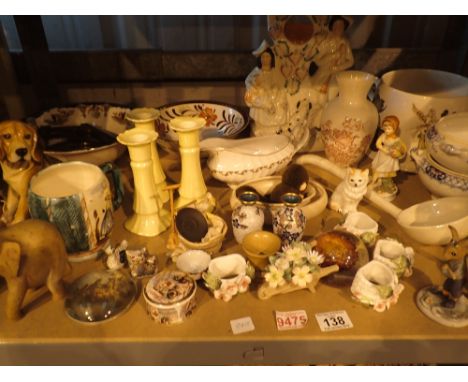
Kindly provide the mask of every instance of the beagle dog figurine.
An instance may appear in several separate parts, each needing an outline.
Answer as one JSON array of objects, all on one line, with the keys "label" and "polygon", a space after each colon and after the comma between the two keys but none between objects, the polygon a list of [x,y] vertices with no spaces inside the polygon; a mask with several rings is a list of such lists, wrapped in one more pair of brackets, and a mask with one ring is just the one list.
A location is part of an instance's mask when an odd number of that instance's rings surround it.
[{"label": "beagle dog figurine", "polygon": [[0,163],[3,173],[3,179],[8,185],[8,190],[6,199],[3,209],[3,213],[0,221],[9,225],[25,220],[28,213],[28,206],[27,197],[29,184],[31,179],[42,167],[42,154],[37,146],[38,140],[38,136],[36,130],[29,124],[19,121],[8,120],[0,123]]}]

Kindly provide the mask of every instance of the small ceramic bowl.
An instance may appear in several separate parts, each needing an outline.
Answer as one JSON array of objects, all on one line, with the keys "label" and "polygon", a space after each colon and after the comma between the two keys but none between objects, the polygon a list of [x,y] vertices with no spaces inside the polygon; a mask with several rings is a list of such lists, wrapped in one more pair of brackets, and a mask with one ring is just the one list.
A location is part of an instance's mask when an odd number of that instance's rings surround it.
[{"label": "small ceramic bowl", "polygon": [[402,211],[397,217],[397,222],[412,239],[421,243],[428,245],[444,245],[449,243],[452,238],[452,234],[449,228],[450,225],[457,230],[460,240],[468,236],[468,197],[445,197],[416,204]]},{"label": "small ceramic bowl", "polygon": [[412,158],[416,161],[418,176],[425,187],[435,196],[468,196],[468,175],[449,170],[433,159],[426,150],[413,150],[411,153]]},{"label": "small ceramic bowl", "polygon": [[220,250],[228,228],[226,222],[220,217],[216,215],[210,213],[206,213],[207,219],[211,225],[217,225],[221,228],[220,232],[206,241],[196,242],[192,242],[186,239],[180,234],[178,234],[179,239],[181,244],[185,250],[201,250],[206,252],[211,255],[217,254]]},{"label": "small ceramic bowl", "polygon": [[161,147],[170,152],[178,152],[179,148],[177,134],[169,128],[169,122],[176,117],[203,117],[207,123],[200,133],[200,140],[212,137],[235,138],[247,127],[249,120],[248,116],[243,114],[239,109],[232,105],[218,102],[206,101],[185,101],[187,102],[174,103],[165,105],[159,107],[160,115],[156,121],[156,130],[159,134],[159,138],[157,142]]},{"label": "small ceramic bowl", "polygon": [[281,249],[281,240],[279,236],[267,231],[255,231],[246,235],[242,243],[242,248],[250,262],[258,269],[263,270],[267,266],[269,257],[274,255]]},{"label": "small ceramic bowl", "polygon": [[438,123],[427,129],[425,138],[426,140],[426,147],[430,156],[447,169],[463,174],[468,174],[468,112],[453,114],[440,119]]},{"label": "small ceramic bowl", "polygon": [[195,296],[197,287],[195,282],[188,274],[178,271],[171,271],[167,272],[162,272],[151,278],[144,290],[144,298],[146,302],[147,312],[151,318],[157,322],[165,324],[172,324],[181,323],[192,314],[193,310],[196,306]]},{"label": "small ceramic bowl", "polygon": [[211,260],[211,256],[204,251],[200,250],[190,250],[183,253],[177,257],[176,264],[177,268],[182,271],[188,274],[195,280],[200,279],[202,273],[207,269],[209,264]]},{"label": "small ceramic bowl", "polygon": [[98,165],[115,160],[125,151],[125,147],[116,141],[116,136],[126,130],[127,126],[125,115],[130,109],[106,104],[85,104],[72,107],[53,108],[42,113],[39,117],[35,118],[35,122],[38,127],[38,133],[44,143],[44,154],[62,162],[71,161],[82,161]]},{"label": "small ceramic bowl", "polygon": [[[307,219],[310,219],[319,215],[325,210],[328,200],[327,192],[322,185],[315,181],[309,180],[305,196],[299,206]],[[242,183],[232,190],[230,200],[230,205],[233,210],[242,203],[237,196],[237,190],[243,187],[255,189],[259,195],[264,196],[271,193],[274,188],[281,182],[282,176],[271,176],[250,180]],[[265,206],[272,212],[276,211],[284,206],[282,203],[264,203]],[[265,224],[271,224],[271,218],[270,214],[265,214]]]}]

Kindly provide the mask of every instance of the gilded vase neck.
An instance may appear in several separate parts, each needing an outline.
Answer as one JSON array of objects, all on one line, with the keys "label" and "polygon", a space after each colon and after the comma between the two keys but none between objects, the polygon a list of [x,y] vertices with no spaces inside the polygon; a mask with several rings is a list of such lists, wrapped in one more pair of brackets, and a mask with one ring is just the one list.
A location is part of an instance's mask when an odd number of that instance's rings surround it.
[{"label": "gilded vase neck", "polygon": [[358,71],[344,71],[336,75],[337,83],[338,81],[339,93],[340,98],[346,102],[350,103],[354,103],[361,102],[366,99],[368,93],[371,87],[374,82],[376,77],[369,73]]}]

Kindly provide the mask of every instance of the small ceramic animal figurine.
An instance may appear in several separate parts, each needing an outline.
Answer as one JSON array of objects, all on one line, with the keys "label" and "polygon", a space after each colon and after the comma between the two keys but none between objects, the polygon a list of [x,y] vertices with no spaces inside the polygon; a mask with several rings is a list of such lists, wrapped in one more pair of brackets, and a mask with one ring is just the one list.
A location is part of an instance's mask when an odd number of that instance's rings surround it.
[{"label": "small ceramic animal figurine", "polygon": [[156,255],[150,255],[145,247],[137,249],[126,249],[125,253],[132,277],[138,278],[140,277],[149,276],[157,273],[158,263]]},{"label": "small ceramic animal figurine", "polygon": [[345,215],[351,212],[357,211],[357,207],[360,202],[366,193],[369,177],[369,169],[349,168],[347,170],[345,179],[337,186],[330,199],[329,207],[333,210]]},{"label": "small ceramic animal figurine", "polygon": [[128,243],[126,240],[122,240],[122,241],[117,247],[113,248],[109,245],[104,251],[108,257],[107,256],[106,264],[108,268],[112,270],[116,270],[120,269],[124,267],[126,262],[126,256],[125,251],[128,247]]},{"label": "small ceramic animal figurine", "polygon": [[442,266],[441,270],[446,279],[443,285],[439,289],[439,290],[443,297],[442,307],[450,308],[454,308],[458,300],[463,294],[463,292],[468,293],[466,289],[467,283],[467,274],[466,257],[468,254],[468,246],[463,245],[459,242],[458,233],[449,225],[453,238],[451,242],[444,252],[444,258],[448,261]]},{"label": "small ceramic animal figurine", "polygon": [[374,191],[378,192],[381,196],[391,200],[396,196],[398,189],[393,180],[396,176],[399,169],[399,161],[405,157],[407,150],[406,146],[403,141],[399,136],[399,119],[395,116],[391,115],[384,118],[382,122],[382,128],[383,132],[378,139],[376,145],[378,151],[376,156],[372,162],[372,183]]},{"label": "small ceramic animal figurine", "polygon": [[41,220],[29,219],[6,228],[0,231],[0,276],[4,277],[7,283],[8,291],[6,314],[9,319],[19,319],[21,315],[21,307],[27,290],[31,288],[38,288],[46,284],[54,299],[63,298],[65,293],[62,282],[63,277],[70,269],[64,242],[57,228],[52,224]]},{"label": "small ceramic animal figurine", "polygon": [[17,223],[24,220],[28,214],[28,206],[27,197],[30,180],[42,167],[42,152],[37,148],[38,137],[35,129],[28,124],[18,121],[5,121],[0,124],[0,163],[3,173],[3,178],[8,185],[8,191],[6,201],[3,208],[3,214],[0,220],[7,225]]},{"label": "small ceramic animal figurine", "polygon": [[452,327],[463,327],[468,325],[468,240],[460,242],[458,232],[451,226],[449,226],[452,236],[452,240],[444,252],[444,257],[446,261],[442,266],[441,270],[446,279],[442,286],[432,286],[424,288],[418,292],[416,301],[419,308],[430,318],[444,325]]}]

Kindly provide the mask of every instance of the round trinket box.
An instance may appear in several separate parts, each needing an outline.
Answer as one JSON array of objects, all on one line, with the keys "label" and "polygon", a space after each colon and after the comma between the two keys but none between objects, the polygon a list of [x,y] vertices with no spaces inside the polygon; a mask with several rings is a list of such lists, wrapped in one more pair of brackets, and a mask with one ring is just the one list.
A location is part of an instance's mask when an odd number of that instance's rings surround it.
[{"label": "round trinket box", "polygon": [[167,272],[162,272],[150,279],[145,288],[144,293],[147,308],[147,312],[152,319],[160,323],[169,324],[181,323],[192,314],[193,309],[196,307],[195,297],[196,291],[196,283],[190,276],[184,272],[176,271],[171,271]]}]

